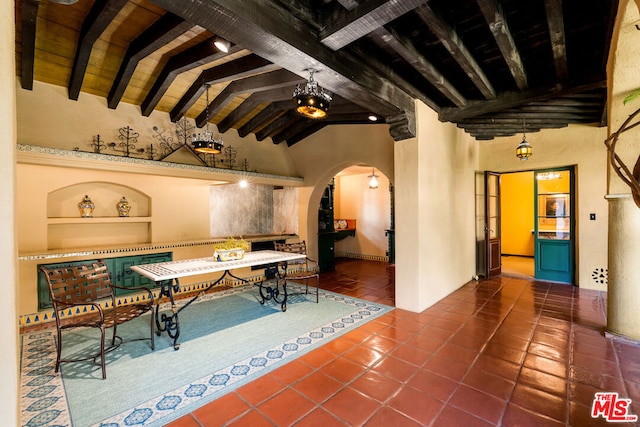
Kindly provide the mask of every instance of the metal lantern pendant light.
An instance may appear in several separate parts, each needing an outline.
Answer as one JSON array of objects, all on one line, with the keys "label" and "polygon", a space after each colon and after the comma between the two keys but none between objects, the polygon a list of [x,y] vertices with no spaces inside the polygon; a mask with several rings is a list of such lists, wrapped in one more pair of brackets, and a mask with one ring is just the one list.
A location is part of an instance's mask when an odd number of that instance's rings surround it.
[{"label": "metal lantern pendant light", "polygon": [[532,146],[526,141],[525,128],[525,123],[523,119],[523,139],[517,147],[516,150],[516,156],[522,161],[528,160],[528,159],[532,154]]},{"label": "metal lantern pendant light", "polygon": [[375,169],[373,167],[372,169],[372,173],[369,177],[368,175],[369,182],[368,182],[370,190],[371,189],[377,189],[379,185],[379,182],[378,177],[375,173]]},{"label": "metal lantern pendant light", "polygon": [[222,151],[223,143],[221,136],[217,139],[213,138],[213,133],[209,129],[209,89],[210,85],[206,83],[206,121],[207,119],[205,131],[201,134],[197,134],[193,140],[192,144],[196,152],[207,154],[218,154]]},{"label": "metal lantern pendant light", "polygon": [[296,103],[296,111],[303,116],[312,119],[321,119],[326,117],[332,98],[328,92],[321,88],[319,88],[317,82],[313,80],[314,69],[309,69],[310,77],[304,89],[302,89],[299,83],[293,93],[294,100]]}]

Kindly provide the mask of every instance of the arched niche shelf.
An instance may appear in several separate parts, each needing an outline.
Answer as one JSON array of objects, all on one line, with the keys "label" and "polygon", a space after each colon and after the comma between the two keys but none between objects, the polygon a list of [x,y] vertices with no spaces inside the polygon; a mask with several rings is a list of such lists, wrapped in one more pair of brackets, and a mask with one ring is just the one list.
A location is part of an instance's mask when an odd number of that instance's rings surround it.
[{"label": "arched niche shelf", "polygon": [[[60,188],[51,192],[47,195],[48,249],[64,249],[140,243],[146,243],[151,241],[151,197],[133,188],[119,184],[110,182],[93,181],[80,183]],[[81,216],[78,205],[83,199],[87,195],[95,205],[92,218],[85,218]],[[126,198],[131,207],[128,217],[120,217],[116,206],[122,197]]]}]

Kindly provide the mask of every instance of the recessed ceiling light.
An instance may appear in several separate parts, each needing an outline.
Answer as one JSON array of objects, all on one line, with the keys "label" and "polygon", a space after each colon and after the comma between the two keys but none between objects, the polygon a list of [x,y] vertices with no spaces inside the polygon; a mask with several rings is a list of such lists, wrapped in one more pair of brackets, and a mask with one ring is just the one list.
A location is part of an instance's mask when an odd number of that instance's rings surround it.
[{"label": "recessed ceiling light", "polygon": [[371,113],[368,117],[369,121],[370,121],[374,122],[378,120],[378,117],[376,115],[372,114]]},{"label": "recessed ceiling light", "polygon": [[221,51],[227,54],[230,48],[230,42],[226,40],[219,37],[217,37],[214,41],[214,45]]}]

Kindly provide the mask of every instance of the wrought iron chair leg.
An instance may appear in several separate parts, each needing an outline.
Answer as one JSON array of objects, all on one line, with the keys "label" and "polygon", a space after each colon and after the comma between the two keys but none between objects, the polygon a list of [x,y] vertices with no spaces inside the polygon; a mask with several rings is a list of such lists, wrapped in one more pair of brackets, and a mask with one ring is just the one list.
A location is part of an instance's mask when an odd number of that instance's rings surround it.
[{"label": "wrought iron chair leg", "polygon": [[[102,327],[100,328],[101,332],[101,340],[100,344],[101,348],[101,358],[102,378],[106,380],[106,373],[105,352],[105,329],[106,328]],[[114,341],[115,339],[115,326],[114,328]]]},{"label": "wrought iron chair leg", "polygon": [[150,316],[150,321],[151,341],[151,349],[154,350],[155,350],[155,336],[154,338],[155,333],[154,328],[155,330],[155,319],[153,314],[153,310],[152,308],[149,318]]},{"label": "wrought iron chair leg", "polygon": [[61,361],[62,339],[62,335],[61,330],[62,329],[58,328],[57,333],[57,337],[56,350],[57,356],[55,370],[56,374],[59,370]]},{"label": "wrought iron chair leg", "polygon": [[115,346],[116,339],[117,333],[116,335],[117,329],[117,322],[113,327],[113,333],[111,341],[111,347]]}]

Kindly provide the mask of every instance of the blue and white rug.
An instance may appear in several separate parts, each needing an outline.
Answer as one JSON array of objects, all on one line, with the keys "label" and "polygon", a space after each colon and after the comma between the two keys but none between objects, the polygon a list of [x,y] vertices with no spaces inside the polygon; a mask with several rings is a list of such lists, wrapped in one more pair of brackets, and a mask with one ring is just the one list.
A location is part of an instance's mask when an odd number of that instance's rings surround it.
[{"label": "blue and white rug", "polygon": [[[151,352],[148,341],[126,342],[107,356],[107,380],[102,380],[100,367],[89,362],[71,363],[61,365],[62,375],[55,373],[55,329],[26,333],[22,336],[22,372],[21,425],[30,427],[47,426],[161,426],[241,386],[359,326],[393,309],[387,306],[320,290],[320,303],[315,304],[315,295],[291,296],[285,313],[272,301],[260,306],[255,286],[246,286],[206,295],[183,311],[180,316],[181,330],[179,351],[173,350],[172,341],[164,333],[156,339],[156,350]],[[66,354],[86,351],[87,342],[95,344],[95,330],[82,330],[65,334],[63,350]],[[119,327],[117,334],[125,338],[148,335],[148,316]],[[289,283],[290,292],[299,292],[305,288]]]}]

